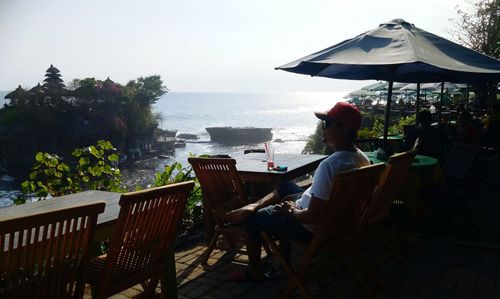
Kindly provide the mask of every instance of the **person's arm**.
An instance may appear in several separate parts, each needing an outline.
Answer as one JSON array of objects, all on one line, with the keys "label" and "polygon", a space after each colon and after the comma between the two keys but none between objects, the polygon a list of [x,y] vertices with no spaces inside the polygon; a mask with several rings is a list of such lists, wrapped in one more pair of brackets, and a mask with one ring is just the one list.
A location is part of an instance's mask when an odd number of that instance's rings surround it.
[{"label": "person's arm", "polygon": [[268,194],[256,202],[247,205],[238,209],[228,212],[225,216],[227,221],[232,224],[236,224],[240,223],[258,210],[262,208],[266,207],[270,205],[280,203],[281,199],[277,190],[275,190]]},{"label": "person's arm", "polygon": [[326,215],[328,211],[328,202],[324,200],[317,198],[313,196],[310,201],[309,207],[306,209],[299,209],[295,207],[291,207],[290,212],[292,216],[300,222],[304,224],[310,224],[314,225],[321,221]]}]

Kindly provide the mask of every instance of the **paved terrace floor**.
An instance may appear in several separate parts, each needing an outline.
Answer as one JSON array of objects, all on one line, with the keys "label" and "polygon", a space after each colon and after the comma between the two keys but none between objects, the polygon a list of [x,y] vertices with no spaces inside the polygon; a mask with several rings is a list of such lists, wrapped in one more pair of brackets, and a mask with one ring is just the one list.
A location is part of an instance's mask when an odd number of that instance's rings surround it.
[{"label": "paved terrace floor", "polygon": [[[489,299],[500,298],[500,173],[496,171],[488,173],[488,181],[481,178],[472,190],[463,206],[465,213],[444,218],[438,214],[431,212],[418,223],[411,223],[400,233],[398,250],[410,265],[408,270],[394,260],[390,260],[376,272],[387,284],[385,291],[378,288],[375,298],[482,298]],[[216,250],[209,261],[210,269],[204,269],[198,262],[206,246],[199,231],[190,242],[186,242],[175,251],[179,299],[194,298],[239,298],[278,298],[286,284],[286,274],[279,270],[279,265],[271,259],[272,265],[277,271],[277,279],[258,283],[239,283],[228,280],[230,273],[236,269],[244,269],[247,262],[246,255]],[[333,271],[332,278],[325,288],[315,288],[314,298],[366,298],[364,294],[353,279],[341,271]],[[122,299],[132,298],[141,292],[141,286],[135,286],[113,297]],[[369,258],[377,255],[377,246],[371,246],[367,252]],[[464,216],[470,219],[474,225],[467,221],[463,221]],[[376,284],[368,283],[376,291]],[[90,299],[88,287],[85,297]]]},{"label": "paved terrace floor", "polygon": [[[378,290],[375,298],[500,298],[500,249],[468,244],[460,244],[454,241],[437,238],[421,237],[406,237],[405,244],[400,249],[410,266],[408,270],[394,260],[390,260],[377,271],[387,285],[387,290]],[[201,240],[185,247],[176,252],[176,263],[179,299],[194,298],[278,298],[286,283],[286,275],[279,270],[279,266],[273,262],[273,266],[277,271],[276,279],[258,283],[239,283],[228,280],[230,273],[236,269],[243,268],[247,261],[244,255],[216,250],[209,261],[210,269],[204,269],[199,263],[200,257],[206,247]],[[334,271],[333,280],[326,288],[315,288],[314,298],[365,298],[364,294],[355,282],[342,272]],[[141,292],[142,288],[138,285],[112,297],[118,299],[133,298]],[[88,288],[85,298],[90,298]],[[376,291],[376,285],[368,283]]]}]

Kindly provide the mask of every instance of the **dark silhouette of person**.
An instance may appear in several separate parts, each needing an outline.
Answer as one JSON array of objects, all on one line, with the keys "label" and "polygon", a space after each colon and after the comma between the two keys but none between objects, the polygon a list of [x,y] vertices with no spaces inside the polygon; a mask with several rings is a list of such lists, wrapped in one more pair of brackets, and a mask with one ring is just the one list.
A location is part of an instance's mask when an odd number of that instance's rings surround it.
[{"label": "dark silhouette of person", "polygon": [[419,123],[418,127],[408,131],[408,133],[405,139],[405,149],[408,150],[414,148],[419,155],[431,156],[437,159],[443,164],[446,151],[449,142],[447,136],[443,130],[437,127],[432,127],[432,115],[429,110],[421,110],[418,115]]},{"label": "dark silhouette of person", "polygon": [[458,125],[456,133],[455,140],[457,142],[473,145],[478,145],[480,144],[483,132],[481,127],[477,125],[473,119],[471,114],[466,111],[460,113],[458,120]]},{"label": "dark silhouette of person", "polygon": [[486,145],[498,148],[500,147],[500,104],[496,104],[492,106],[492,111],[483,121],[485,132],[485,141]]}]

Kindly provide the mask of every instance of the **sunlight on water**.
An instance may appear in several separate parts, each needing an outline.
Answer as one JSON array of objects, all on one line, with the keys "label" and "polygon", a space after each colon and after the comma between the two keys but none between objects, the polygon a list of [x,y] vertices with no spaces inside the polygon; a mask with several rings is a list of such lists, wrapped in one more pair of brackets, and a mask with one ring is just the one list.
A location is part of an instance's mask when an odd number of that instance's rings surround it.
[{"label": "sunlight on water", "polygon": [[273,140],[280,139],[284,142],[274,142],[276,152],[291,153],[300,153],[305,145],[307,138],[314,132],[318,119],[314,116],[313,111],[324,111],[332,107],[336,102],[341,101],[346,92],[307,92],[285,93],[209,93],[173,92],[165,95],[155,104],[155,109],[163,114],[164,120],[160,127],[177,130],[181,133],[196,133],[204,143],[188,143],[186,148],[177,148],[175,157],[165,162],[170,163],[175,160],[184,163],[189,153],[200,154],[228,154],[232,156],[242,154],[245,148],[262,148],[262,144],[238,146],[225,146],[214,143],[209,143],[210,137],[204,128],[215,126],[228,126],[239,127],[248,126],[273,128]]}]

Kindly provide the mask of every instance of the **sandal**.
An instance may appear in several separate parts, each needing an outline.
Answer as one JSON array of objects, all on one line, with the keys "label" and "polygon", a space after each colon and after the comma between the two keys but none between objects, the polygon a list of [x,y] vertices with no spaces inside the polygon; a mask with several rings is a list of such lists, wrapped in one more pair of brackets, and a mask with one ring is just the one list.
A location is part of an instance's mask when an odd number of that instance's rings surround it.
[{"label": "sandal", "polygon": [[276,274],[273,268],[269,264],[265,264],[263,265],[264,277],[260,279],[256,279],[252,277],[252,275],[248,269],[242,270],[240,269],[232,271],[229,275],[229,280],[242,283],[245,282],[259,282],[268,280],[272,280],[276,279]]}]

